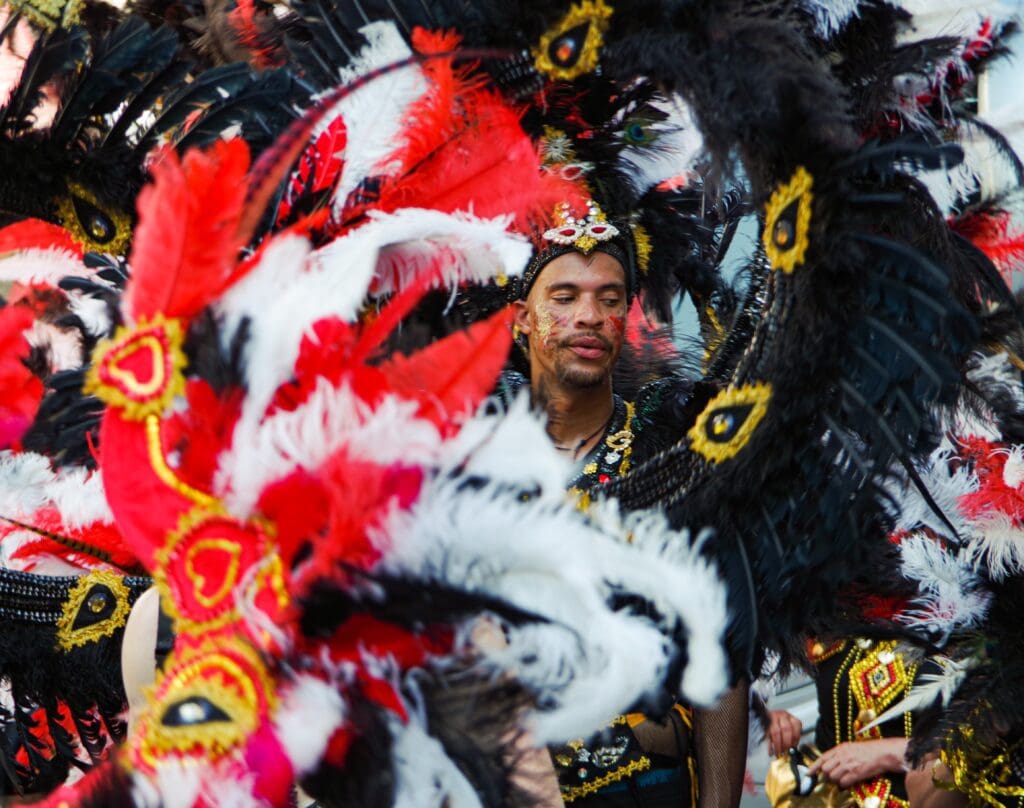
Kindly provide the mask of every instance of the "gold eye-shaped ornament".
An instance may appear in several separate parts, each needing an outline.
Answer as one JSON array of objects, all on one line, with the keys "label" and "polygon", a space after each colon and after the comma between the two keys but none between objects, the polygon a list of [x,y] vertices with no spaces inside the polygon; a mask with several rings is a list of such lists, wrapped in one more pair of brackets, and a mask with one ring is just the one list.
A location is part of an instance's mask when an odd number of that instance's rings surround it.
[{"label": "gold eye-shaped ornament", "polygon": [[568,13],[552,28],[542,36],[538,45],[532,50],[536,69],[551,79],[572,80],[597,68],[604,34],[608,29],[613,10],[601,0],[584,0],[573,4]]},{"label": "gold eye-shaped ornament", "polygon": [[159,680],[152,692],[150,705],[140,719],[141,742],[135,751],[142,766],[153,767],[168,758],[194,758],[214,760],[242,746],[250,735],[266,722],[276,702],[269,673],[255,651],[231,635],[223,635],[196,648],[178,650],[170,661],[167,674]]},{"label": "gold eye-shaped ornament", "polygon": [[131,238],[131,221],[129,216],[121,211],[103,206],[95,195],[84,186],[76,182],[69,182],[67,193],[57,198],[56,205],[61,223],[85,251],[119,256],[127,254]]},{"label": "gold eye-shaped ornament", "polygon": [[799,167],[789,182],[778,187],[766,205],[765,226],[763,236],[763,245],[772,267],[776,270],[789,274],[804,263],[809,243],[809,232],[812,214],[813,192],[813,178],[803,167]]},{"label": "gold eye-shaped ornament", "polygon": [[65,651],[100,640],[113,634],[124,626],[131,608],[129,589],[118,575],[102,571],[93,571],[82,577],[69,592],[57,624],[57,643],[61,650]]},{"label": "gold eye-shaped ornament", "polygon": [[691,443],[690,448],[710,462],[719,463],[734,457],[745,447],[767,412],[772,395],[771,385],[767,383],[758,383],[726,388],[710,401],[688,433]]}]

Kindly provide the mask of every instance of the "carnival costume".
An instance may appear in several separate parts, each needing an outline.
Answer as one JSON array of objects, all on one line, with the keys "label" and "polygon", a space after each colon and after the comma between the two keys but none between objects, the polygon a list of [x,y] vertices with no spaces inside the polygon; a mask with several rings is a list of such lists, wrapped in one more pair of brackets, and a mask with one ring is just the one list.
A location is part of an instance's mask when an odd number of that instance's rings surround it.
[{"label": "carnival costume", "polygon": [[[179,161],[168,153],[152,165],[156,184],[142,194],[119,330],[94,350],[85,390],[107,404],[99,444],[104,491],[124,540],[154,576],[175,622],[176,644],[138,731],[118,759],[52,799],[86,804],[159,799],[171,787],[180,799],[206,805],[228,794],[285,805],[295,779],[326,800],[482,799],[489,805],[507,798],[505,747],[529,714],[536,741],[566,740],[631,705],[679,689],[705,702],[725,680],[718,637],[699,639],[724,604],[712,572],[681,537],[659,533],[657,514],[619,525],[613,510],[587,522],[562,496],[565,470],[551,457],[542,428],[523,405],[510,418],[469,418],[505,360],[510,340],[505,312],[410,356],[378,354],[385,339],[431,284],[515,274],[528,258],[529,245],[506,229],[578,191],[541,175],[532,146],[503,100],[466,79],[424,34],[416,57],[378,27],[362,53],[363,78],[321,100],[316,112],[249,172],[246,147],[232,141]],[[338,122],[351,133],[372,123],[393,133],[384,141],[350,138],[333,207],[267,240],[247,259],[237,253],[263,224],[266,205],[314,128]],[[444,186],[432,181],[463,144],[480,142],[481,130],[504,147],[503,180],[520,193],[498,202],[483,183]],[[538,541],[559,534],[564,554],[585,546],[601,569],[570,584],[556,558],[540,572]],[[499,649],[472,645],[466,638],[483,613],[499,623],[506,641]],[[469,703],[498,698],[503,721],[483,723],[451,694],[462,682]],[[364,117],[376,80],[390,87],[394,116]],[[653,604],[649,618],[609,604],[626,593]],[[368,291],[379,300],[386,290],[394,297],[373,317],[358,321]],[[485,177],[494,156],[484,153],[462,176]],[[636,677],[635,659],[642,646],[653,676]],[[631,671],[611,687],[616,658]],[[699,671],[675,655],[688,644]],[[505,448],[530,452],[509,467]],[[373,181],[378,195],[351,194]],[[454,728],[469,720],[471,737]]]},{"label": "carnival costume", "polygon": [[[92,514],[115,522],[123,548],[153,574],[175,623],[176,644],[138,726],[114,760],[50,798],[77,805],[257,803],[286,804],[296,780],[327,803],[499,804],[515,796],[508,777],[511,737],[528,728],[535,743],[571,740],[635,706],[659,715],[678,694],[705,703],[725,684],[723,595],[706,560],[646,506],[666,506],[673,527],[717,531],[701,548],[726,570],[731,610],[728,674],[748,677],[769,649],[792,659],[807,633],[837,635],[865,625],[865,595],[894,596],[878,568],[891,568],[890,528],[910,510],[890,507],[894,468],[939,522],[953,522],[921,475],[943,432],[943,413],[963,401],[964,373],[980,347],[1015,332],[1015,317],[987,318],[990,302],[1010,304],[992,261],[952,229],[918,174],[950,174],[964,155],[934,129],[967,54],[959,39],[901,51],[884,36],[866,56],[855,28],[892,33],[905,15],[882,4],[758,2],[403,3],[298,6],[273,60],[293,61],[319,95],[314,110],[249,168],[248,149],[237,140],[153,163],[154,184],[140,195],[125,295],[97,283],[79,292],[113,312],[67,390],[68,413],[89,395],[104,402],[98,451],[103,490]],[[390,351],[392,333],[430,288],[489,281],[503,290],[529,261],[525,233],[566,200],[578,221],[594,197],[616,199],[652,281],[655,310],[682,287],[697,300],[708,347],[706,384],[664,401],[678,439],[621,479],[609,479],[585,518],[562,497],[571,472],[558,462],[524,401],[503,419],[477,410],[510,349],[504,311],[408,355]],[[632,184],[637,152],[621,147],[616,194],[577,184],[579,164],[602,159],[595,128],[641,140],[667,120],[664,102],[696,121],[707,177],[721,178],[740,160],[763,229],[748,291],[738,301],[716,273],[734,225],[714,187]],[[82,273],[65,235],[6,230],[6,249]],[[469,639],[482,616],[501,627],[502,642],[488,646]],[[990,388],[981,390],[996,422],[1014,413]],[[656,126],[632,125],[635,110],[660,110]],[[892,83],[906,71],[923,77],[925,87]],[[658,249],[689,232],[687,250]],[[992,602],[1011,614],[1013,590]]]}]

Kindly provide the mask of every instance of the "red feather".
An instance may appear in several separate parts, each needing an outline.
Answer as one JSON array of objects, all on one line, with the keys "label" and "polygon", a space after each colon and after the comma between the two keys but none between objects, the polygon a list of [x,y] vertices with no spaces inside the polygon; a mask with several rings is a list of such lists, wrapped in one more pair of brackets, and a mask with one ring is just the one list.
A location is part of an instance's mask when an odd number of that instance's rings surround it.
[{"label": "red feather", "polygon": [[63,227],[37,219],[26,219],[0,229],[0,255],[7,253],[29,249],[56,249],[65,250],[79,257],[83,255],[81,247]]},{"label": "red feather", "polygon": [[175,470],[177,475],[193,487],[203,490],[211,490],[219,454],[230,444],[235,424],[240,414],[242,397],[242,391],[238,388],[217,393],[206,381],[194,379],[187,382],[186,391],[188,406],[185,411],[172,414],[164,423],[164,433],[167,449],[177,453],[179,462]]},{"label": "red feather", "polygon": [[8,306],[0,310],[0,448],[7,449],[16,446],[34,419],[43,395],[43,383],[29,371],[23,361],[29,354],[30,348],[23,332],[32,326],[34,315],[32,309],[26,306]]},{"label": "red feather", "polygon": [[446,211],[470,211],[483,218],[512,213],[520,230],[527,231],[561,201],[578,201],[585,197],[579,185],[542,171],[536,148],[519,123],[519,114],[495,92],[483,89],[465,72],[455,70],[448,59],[431,59],[423,67],[432,86],[408,113],[402,144],[385,162],[401,164],[402,169],[382,187],[377,208],[388,211],[410,206]]},{"label": "red feather", "polygon": [[[262,69],[274,66],[279,62],[274,51],[273,44],[261,29],[254,0],[238,0],[237,5],[228,15],[228,21],[234,29],[240,42],[250,54],[247,60],[255,67]],[[270,19],[274,20],[271,14]]]},{"label": "red feather", "polygon": [[218,142],[207,151],[190,150],[181,163],[173,150],[165,150],[152,166],[154,182],[141,191],[138,200],[139,221],[131,254],[132,275],[126,294],[126,309],[134,320],[161,312],[169,317],[189,318],[195,316],[236,279],[237,257],[245,239],[238,232],[248,188],[249,149],[241,138]]},{"label": "red feather", "polygon": [[306,195],[322,192],[331,187],[338,181],[344,167],[344,153],[347,142],[347,127],[343,117],[339,114],[316,138],[304,151],[296,168],[292,172],[277,213],[278,224],[286,220],[292,212],[295,202]]},{"label": "red feather", "polygon": [[488,319],[447,337],[408,357],[397,354],[380,366],[397,393],[421,399],[420,414],[444,429],[449,431],[460,418],[472,412],[491,391],[506,360],[512,342],[511,323],[515,312],[509,306]]},{"label": "red feather", "polygon": [[955,231],[969,240],[979,249],[997,266],[1008,285],[1012,285],[1012,275],[1024,269],[1024,233],[1012,229],[1012,218],[1010,213],[1004,210],[976,212],[956,219],[950,223]]},{"label": "red feather", "polygon": [[961,439],[962,454],[973,461],[974,470],[979,482],[978,490],[960,497],[958,503],[964,514],[973,519],[980,519],[998,514],[1005,515],[1016,526],[1024,525],[1024,493],[1016,486],[1007,484],[1004,474],[1005,467],[1010,455],[1003,444],[989,442],[982,438],[969,437]]}]

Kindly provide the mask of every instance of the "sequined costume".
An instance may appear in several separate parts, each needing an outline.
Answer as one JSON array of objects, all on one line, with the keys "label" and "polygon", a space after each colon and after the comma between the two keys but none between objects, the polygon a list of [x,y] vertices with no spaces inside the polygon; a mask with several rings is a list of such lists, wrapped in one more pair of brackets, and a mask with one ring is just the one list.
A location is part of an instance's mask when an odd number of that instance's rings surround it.
[{"label": "sequined costume", "polygon": [[[876,641],[864,639],[809,643],[808,658],[813,667],[818,699],[819,716],[815,732],[815,744],[821,752],[845,742],[864,742],[884,738],[911,737],[914,726],[914,716],[909,710],[873,726],[869,726],[883,713],[906,698],[922,670],[931,670],[937,667],[905,654],[896,641]],[[850,787],[849,794],[859,808],[909,808],[903,774],[887,773]]]}]

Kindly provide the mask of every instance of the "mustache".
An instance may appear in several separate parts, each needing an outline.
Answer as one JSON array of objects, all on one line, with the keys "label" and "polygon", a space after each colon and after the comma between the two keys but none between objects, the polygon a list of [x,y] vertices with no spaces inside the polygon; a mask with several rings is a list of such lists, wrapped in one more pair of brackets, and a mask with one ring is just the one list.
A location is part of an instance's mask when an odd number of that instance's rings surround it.
[{"label": "mustache", "polygon": [[600,341],[606,351],[612,351],[612,344],[611,340],[602,334],[594,332],[583,332],[581,333],[576,333],[559,341],[558,348],[570,348],[579,340],[583,338],[591,338]]}]

